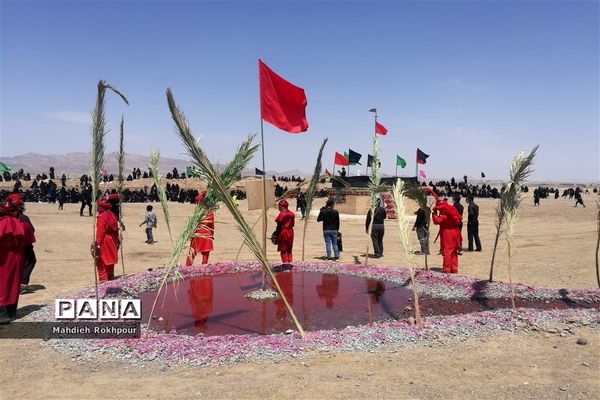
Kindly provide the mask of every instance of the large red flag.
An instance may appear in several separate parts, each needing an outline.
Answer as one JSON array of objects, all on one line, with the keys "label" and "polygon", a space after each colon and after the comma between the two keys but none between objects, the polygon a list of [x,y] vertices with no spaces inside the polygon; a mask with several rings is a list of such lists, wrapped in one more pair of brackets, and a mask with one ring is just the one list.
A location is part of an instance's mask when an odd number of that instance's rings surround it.
[{"label": "large red flag", "polygon": [[282,130],[292,133],[299,133],[307,131],[308,125],[306,118],[305,110],[307,103],[306,95],[303,89],[292,84],[278,75],[259,59],[259,76],[261,107],[261,118],[265,121],[270,123]]},{"label": "large red flag", "polygon": [[375,132],[378,134],[382,135],[386,135],[388,131],[383,125],[377,122],[375,124]]},{"label": "large red flag", "polygon": [[347,158],[343,155],[337,152],[335,154],[335,159],[334,164],[337,165],[344,166],[348,166],[349,164],[349,162]]}]

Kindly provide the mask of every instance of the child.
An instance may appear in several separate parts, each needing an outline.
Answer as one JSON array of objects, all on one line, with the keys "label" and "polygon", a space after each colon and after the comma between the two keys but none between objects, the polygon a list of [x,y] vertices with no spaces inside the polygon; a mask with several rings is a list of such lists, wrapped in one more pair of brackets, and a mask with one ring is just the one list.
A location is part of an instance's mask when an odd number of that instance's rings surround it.
[{"label": "child", "polygon": [[149,204],[146,208],[147,212],[145,216],[145,219],[139,226],[146,224],[146,229],[147,241],[144,243],[151,244],[155,243],[154,242],[152,229],[157,227],[157,218],[155,214],[152,210],[153,210],[153,206]]}]

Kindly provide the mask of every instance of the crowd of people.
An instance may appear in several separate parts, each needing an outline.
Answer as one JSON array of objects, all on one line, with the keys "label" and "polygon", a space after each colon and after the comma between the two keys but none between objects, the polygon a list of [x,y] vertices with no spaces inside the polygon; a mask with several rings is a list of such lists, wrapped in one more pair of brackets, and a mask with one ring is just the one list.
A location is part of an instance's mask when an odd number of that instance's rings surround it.
[{"label": "crowd of people", "polygon": [[[80,216],[92,215],[92,201],[96,201],[98,206],[95,241],[90,248],[96,263],[98,277],[101,282],[114,279],[114,266],[117,262],[120,243],[119,202],[159,202],[157,185],[136,189],[125,188],[120,196],[115,189],[99,191],[93,196],[89,176],[81,175],[78,187],[68,187],[62,174],[60,188],[54,181],[55,175],[52,167],[48,175],[42,174],[31,179],[29,174],[21,170],[7,177],[15,182],[12,191],[0,190],[0,323],[6,323],[15,317],[19,294],[27,291],[31,274],[36,261],[33,245],[35,238],[33,225],[25,213],[24,201],[59,203],[59,211],[67,203],[81,203]],[[458,273],[458,257],[464,251],[483,251],[479,235],[479,208],[475,201],[477,197],[499,198],[504,189],[468,184],[467,180],[458,183],[453,178],[449,181],[431,182],[424,190],[435,198],[435,205],[429,218],[421,207],[415,212],[416,220],[413,226],[420,244],[420,254],[430,254],[430,221],[439,227],[438,237],[443,273]],[[322,223],[326,260],[338,261],[343,250],[340,229],[340,217],[328,190],[320,189],[315,197],[328,197],[325,206],[319,210],[317,221]],[[290,210],[288,200],[282,199],[277,204],[279,213],[274,222],[276,227],[271,238],[281,256],[282,263],[286,265],[293,262],[294,229],[296,214]],[[209,211],[199,224],[192,238],[185,265],[192,265],[197,255],[201,255],[201,264],[207,264],[214,245],[215,215]],[[364,229],[371,239],[375,258],[383,257],[384,251],[385,221],[388,215],[380,199],[372,211],[367,212]],[[175,182],[167,182],[165,189],[167,200],[183,203],[188,202],[201,205],[207,192],[182,188]],[[296,208],[304,220],[307,206],[305,193],[296,188],[290,191],[277,183],[274,188],[276,197],[296,198]],[[146,226],[146,244],[154,244],[153,230],[159,225],[151,204],[146,206],[146,215],[140,226]],[[534,205],[540,205],[540,199],[559,198],[559,189],[539,186],[533,190]],[[576,187],[562,190],[562,198],[576,199],[575,208],[580,204],[585,207],[582,194],[590,191]],[[468,248],[463,248],[463,225],[465,208],[460,199],[466,198]],[[246,198],[244,190],[236,189],[229,194],[237,201]],[[138,169],[133,169],[131,180],[146,176]],[[286,177],[278,177],[281,182],[302,182],[293,175],[288,181]],[[28,189],[24,189],[22,181],[31,182]],[[181,177],[175,168],[171,175]],[[529,187],[522,187],[523,192],[529,191]]]}]

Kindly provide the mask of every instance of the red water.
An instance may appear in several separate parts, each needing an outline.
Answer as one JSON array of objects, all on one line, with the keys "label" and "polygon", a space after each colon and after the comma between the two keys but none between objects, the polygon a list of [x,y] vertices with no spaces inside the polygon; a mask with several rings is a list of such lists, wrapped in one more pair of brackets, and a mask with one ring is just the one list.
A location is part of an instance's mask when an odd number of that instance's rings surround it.
[{"label": "red water", "polygon": [[[283,332],[294,327],[281,300],[252,301],[243,296],[261,287],[261,273],[239,273],[189,279],[180,282],[176,285],[170,284],[159,298],[153,320],[153,328],[163,330],[175,329],[180,333],[194,335],[201,333],[207,336],[250,333],[267,334]],[[412,290],[398,284],[346,275],[324,274],[317,272],[288,272],[276,272],[281,288],[304,329],[308,331],[326,329],[342,328],[352,325],[361,325],[388,319],[406,318],[412,315]],[[478,300],[457,302],[420,296],[423,315],[455,314],[510,307],[510,300]],[[516,305],[537,308],[567,308],[575,305],[560,301],[550,303],[521,301]],[[157,291],[141,293],[143,319],[147,320]]]}]

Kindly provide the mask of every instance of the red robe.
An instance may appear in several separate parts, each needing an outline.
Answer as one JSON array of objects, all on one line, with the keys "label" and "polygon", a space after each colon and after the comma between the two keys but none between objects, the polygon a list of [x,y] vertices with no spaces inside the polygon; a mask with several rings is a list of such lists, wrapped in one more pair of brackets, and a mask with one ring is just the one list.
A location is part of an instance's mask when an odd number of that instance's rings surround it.
[{"label": "red robe", "polygon": [[[456,208],[445,202],[440,201],[436,205],[432,217],[434,224],[440,225],[440,243],[443,260],[443,273],[458,273],[458,251],[460,247],[461,239],[460,231],[458,227],[462,219]],[[441,214],[437,216],[436,210]]]},{"label": "red robe", "polygon": [[30,225],[11,215],[0,216],[0,307],[16,304],[18,303],[20,284],[25,262],[24,253],[25,246],[33,244],[35,240],[32,229],[27,225]]},{"label": "red robe", "polygon": [[196,231],[195,235],[192,239],[190,246],[196,253],[209,252],[213,250],[214,232],[214,212],[209,212],[202,220],[199,225]]},{"label": "red robe", "polygon": [[114,265],[118,260],[118,249],[117,245],[119,237],[118,219],[110,210],[101,210],[97,217],[96,234],[96,243],[99,248],[99,254],[96,263],[99,279],[102,282],[114,278]]},{"label": "red robe", "polygon": [[292,252],[293,247],[294,233],[293,226],[294,228],[295,215],[293,212],[287,209],[280,212],[275,221],[277,223],[279,232],[278,236],[277,247],[277,251],[284,252]]}]

